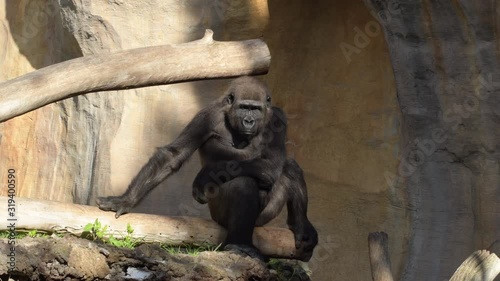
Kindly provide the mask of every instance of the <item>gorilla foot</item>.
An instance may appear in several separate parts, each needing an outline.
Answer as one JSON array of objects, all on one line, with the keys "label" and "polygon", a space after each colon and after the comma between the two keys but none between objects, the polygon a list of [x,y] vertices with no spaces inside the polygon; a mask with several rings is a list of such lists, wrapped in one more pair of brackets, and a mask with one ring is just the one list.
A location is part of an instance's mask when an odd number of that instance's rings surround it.
[{"label": "gorilla foot", "polygon": [[298,224],[290,226],[290,227],[294,234],[295,242],[295,246],[297,250],[297,253],[299,253],[302,261],[309,261],[313,254],[314,249],[318,243],[318,236],[317,232],[310,222],[306,218],[305,223]]},{"label": "gorilla foot", "polygon": [[132,208],[133,206],[134,205],[129,202],[129,200],[122,196],[112,196],[108,197],[98,197],[96,201],[97,205],[101,210],[108,211],[116,211],[115,218],[119,218],[122,214],[128,213]]},{"label": "gorilla foot", "polygon": [[240,244],[228,244],[222,249],[225,251],[230,251],[240,255],[248,256],[255,259],[258,259],[266,263],[269,261],[269,258],[261,253],[258,249],[252,246]]}]

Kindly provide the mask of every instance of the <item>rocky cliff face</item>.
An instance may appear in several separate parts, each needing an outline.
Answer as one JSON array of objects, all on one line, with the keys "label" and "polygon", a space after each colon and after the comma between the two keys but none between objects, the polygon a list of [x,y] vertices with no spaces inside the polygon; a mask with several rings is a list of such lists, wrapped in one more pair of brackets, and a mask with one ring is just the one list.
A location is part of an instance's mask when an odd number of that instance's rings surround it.
[{"label": "rocky cliff face", "polygon": [[394,176],[395,185],[404,181],[408,194],[411,224],[411,234],[408,260],[403,273],[403,280],[428,280],[430,275],[437,280],[449,278],[458,264],[470,253],[477,249],[486,248],[498,238],[500,233],[500,178],[499,153],[500,137],[499,52],[497,34],[500,27],[497,17],[500,6],[492,1],[368,1],[369,5],[380,17],[391,54],[398,94],[398,100],[403,114],[402,131],[402,150],[398,171]]},{"label": "rocky cliff face", "polygon": [[[319,230],[320,243],[309,265],[313,272],[313,280],[366,280],[370,278],[366,239],[369,231],[382,230],[388,232],[394,274],[406,280],[441,280],[449,277],[455,268],[476,248],[483,248],[498,235],[499,184],[498,149],[498,99],[496,79],[498,49],[494,34],[498,28],[492,4],[485,0],[472,6],[471,1],[418,1],[412,4],[395,1],[368,1],[369,10],[362,1],[323,0],[319,1],[215,1],[25,0],[0,0],[0,80],[7,80],[51,64],[80,56],[158,44],[187,42],[202,37],[206,28],[214,29],[216,40],[240,40],[263,36],[271,48],[272,62],[270,73],[264,77],[274,94],[273,100],[286,111],[290,120],[288,150],[304,169],[309,191],[309,216]],[[93,93],[58,102],[0,124],[0,179],[2,183],[8,168],[15,168],[19,176],[18,196],[93,204],[96,196],[122,193],[132,178],[157,147],[170,142],[197,111],[221,93],[228,81],[206,81],[105,93]],[[207,209],[191,199],[191,181],[200,167],[196,155],[182,170],[151,193],[134,211],[173,215],[208,216]],[[376,21],[377,12],[390,21]],[[282,216],[272,223],[284,226]]]}]

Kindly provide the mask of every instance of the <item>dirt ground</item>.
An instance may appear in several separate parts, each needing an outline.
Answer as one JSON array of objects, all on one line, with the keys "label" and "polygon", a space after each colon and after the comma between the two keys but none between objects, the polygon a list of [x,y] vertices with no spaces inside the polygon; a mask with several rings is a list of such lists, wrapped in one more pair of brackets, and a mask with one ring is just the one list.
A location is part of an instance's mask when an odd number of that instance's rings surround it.
[{"label": "dirt ground", "polygon": [[16,240],[15,257],[16,271],[8,275],[10,246],[5,239],[0,239],[0,277],[1,281],[14,280],[229,280],[311,280],[297,262],[291,261],[274,261],[272,266],[259,260],[231,252],[219,252],[211,251],[201,252],[197,255],[179,254],[172,255],[158,245],[144,244],[134,249],[119,248],[68,235],[62,238],[58,237],[40,238],[25,238]]}]

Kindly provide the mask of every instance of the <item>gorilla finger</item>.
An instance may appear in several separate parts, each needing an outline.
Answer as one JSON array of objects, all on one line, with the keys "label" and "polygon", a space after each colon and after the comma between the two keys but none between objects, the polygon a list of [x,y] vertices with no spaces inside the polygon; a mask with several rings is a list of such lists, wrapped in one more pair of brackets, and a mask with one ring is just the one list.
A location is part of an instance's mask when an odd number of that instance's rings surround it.
[{"label": "gorilla finger", "polygon": [[296,249],[299,249],[301,247],[302,243],[302,236],[301,234],[297,234],[296,236],[295,234],[295,245]]},{"label": "gorilla finger", "polygon": [[195,200],[201,204],[205,204],[209,201],[208,200],[204,194],[204,193],[199,190],[195,188],[194,187],[192,195]]},{"label": "gorilla finger", "polygon": [[96,202],[98,206],[99,204],[99,206],[104,204],[104,201],[107,199],[104,197],[97,197]]},{"label": "gorilla finger", "polygon": [[312,252],[316,246],[317,245],[317,241],[312,240],[308,240],[308,241],[304,243],[304,250],[307,252]]},{"label": "gorilla finger", "polygon": [[208,201],[206,197],[204,196],[197,197],[199,196],[195,197],[195,199],[198,203],[203,204],[209,203],[208,202]]},{"label": "gorilla finger", "polygon": [[117,219],[122,215],[128,212],[128,209],[124,207],[121,207],[117,212],[116,210],[115,217]]}]

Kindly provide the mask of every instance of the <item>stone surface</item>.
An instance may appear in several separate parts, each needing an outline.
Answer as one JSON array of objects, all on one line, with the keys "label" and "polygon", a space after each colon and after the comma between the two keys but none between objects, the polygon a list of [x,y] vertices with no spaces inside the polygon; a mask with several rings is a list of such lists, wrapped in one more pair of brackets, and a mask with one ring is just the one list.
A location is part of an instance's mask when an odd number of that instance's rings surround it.
[{"label": "stone surface", "polygon": [[[11,276],[14,280],[159,280],[213,280],[234,281],[257,280],[279,281],[281,276],[295,277],[286,280],[306,281],[310,279],[301,267],[295,263],[284,261],[267,264],[259,260],[233,252],[225,252],[207,251],[190,254],[178,253],[172,254],[158,245],[150,245],[144,244],[133,250],[124,248],[119,248],[104,244],[73,237],[69,235],[64,237],[24,238],[16,241],[16,263],[17,269],[13,275],[7,275],[7,262],[8,258],[5,254],[0,256],[0,279],[5,280]],[[0,239],[0,250],[7,254],[9,246],[6,239]]]},{"label": "stone surface", "polygon": [[[385,173],[395,172],[399,150],[399,129],[400,119],[392,72],[386,45],[381,30],[366,36],[366,42],[359,42],[357,29],[366,35],[366,30],[376,24],[375,20],[361,1],[269,1],[270,23],[263,35],[270,47],[272,56],[271,70],[266,78],[273,93],[275,102],[283,107],[289,118],[288,150],[304,169],[309,192],[309,215],[319,230],[320,242],[309,265],[313,280],[371,280],[367,238],[369,232],[383,230],[389,234],[389,247],[394,272],[399,273],[406,256],[408,233],[407,205],[403,187],[393,187],[387,183]],[[348,56],[343,50],[348,44],[358,50]]]},{"label": "stone surface", "polygon": [[401,143],[403,148],[395,184],[405,183],[409,202],[410,236],[408,257],[402,272],[402,280],[447,280],[461,262],[477,249],[485,249],[500,236],[500,174],[499,155],[500,133],[499,127],[500,113],[498,46],[497,31],[500,27],[497,17],[500,5],[494,1],[473,1],[469,0],[449,1],[365,1],[377,14],[384,15],[380,19],[384,29],[392,60],[402,116]]},{"label": "stone surface", "polygon": [[[5,239],[0,240],[0,248],[3,253],[14,253],[15,257],[14,261],[16,270],[16,280],[32,280],[63,279],[68,276],[81,280],[102,280],[111,272],[105,256],[100,253],[99,248],[96,244],[84,239],[78,239],[68,236],[65,238],[26,238],[22,240],[16,240],[15,251],[9,251],[9,245]],[[0,268],[0,274],[2,278],[6,276],[7,272],[6,264],[7,266],[8,257],[3,254],[0,258],[2,265]]]},{"label": "stone surface", "polygon": [[[286,111],[290,120],[288,150],[304,169],[309,191],[309,216],[319,231],[320,243],[309,265],[313,280],[370,280],[367,240],[368,232],[383,230],[389,234],[389,248],[395,280],[442,280],[449,278],[458,265],[475,250],[486,247],[498,238],[499,228],[498,97],[497,44],[494,33],[499,28],[493,1],[373,1],[383,6],[385,21],[382,29],[362,1],[321,0],[317,1],[254,0],[250,1],[158,1],[82,0],[78,1],[32,0],[0,1],[0,80],[10,79],[44,66],[79,56],[158,44],[187,42],[201,37],[206,28],[214,29],[217,40],[240,40],[263,36],[271,48],[272,62],[270,73],[264,77],[274,94],[273,100]],[[221,93],[228,81],[219,80],[86,95],[62,101],[0,124],[0,182],[5,182],[6,169],[15,167],[18,177],[18,196],[93,204],[96,196],[122,193],[131,179],[157,147],[170,142],[198,110]],[[136,208],[137,212],[208,217],[206,207],[195,203],[191,196],[191,183],[200,166],[196,154],[178,174],[159,186]],[[477,94],[490,95],[477,106],[468,102]],[[272,224],[285,226],[284,213]],[[435,128],[443,129],[447,140],[440,142],[443,133]],[[478,78],[485,74],[486,85]],[[406,162],[418,165],[413,170]]]}]

